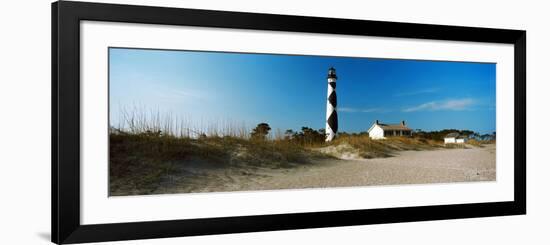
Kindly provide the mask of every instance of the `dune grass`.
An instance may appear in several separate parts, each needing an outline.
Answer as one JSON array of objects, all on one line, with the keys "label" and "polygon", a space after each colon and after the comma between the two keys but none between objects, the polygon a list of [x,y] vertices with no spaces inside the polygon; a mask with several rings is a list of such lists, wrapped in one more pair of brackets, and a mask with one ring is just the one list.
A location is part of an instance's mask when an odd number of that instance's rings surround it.
[{"label": "dune grass", "polygon": [[[193,123],[174,117],[169,114],[162,116],[158,112],[142,113],[146,110],[135,109],[130,111],[123,111],[117,127],[111,126],[109,134],[109,182],[111,195],[146,194],[153,192],[163,183],[163,177],[176,173],[187,166],[205,164],[222,168],[268,168],[275,169],[290,168],[306,164],[316,164],[318,160],[340,158],[344,155],[368,159],[393,156],[398,151],[435,149],[443,147],[452,147],[431,139],[416,137],[392,137],[381,140],[373,140],[366,134],[341,134],[331,142],[324,142],[324,134],[306,127],[290,136],[286,135],[279,131],[264,137],[251,137],[251,130],[242,124],[228,122],[208,124],[206,128],[192,127]],[[470,145],[481,147],[485,142],[469,141]],[[321,150],[331,147],[339,152]]]},{"label": "dune grass", "polygon": [[470,139],[466,141],[466,144],[477,147],[484,147],[485,142],[473,139]]},{"label": "dune grass", "polygon": [[[225,136],[201,134],[197,137],[190,137],[186,135],[176,135],[172,133],[164,133],[156,127],[135,127],[130,130],[125,130],[112,128],[109,137],[109,164],[110,190],[131,192],[136,190],[141,194],[149,192],[157,188],[164,176],[177,171],[183,166],[197,161],[210,163],[223,168],[236,167],[246,168],[259,167],[276,169],[293,167],[303,164],[311,164],[323,159],[338,158],[340,154],[353,153],[364,159],[394,156],[394,152],[406,150],[422,150],[433,149],[442,146],[430,140],[407,137],[395,137],[382,140],[372,140],[366,135],[348,135],[337,137],[334,141],[327,143],[322,141],[318,142],[296,141],[281,138],[271,139],[256,139],[244,136],[230,135]],[[317,150],[329,146],[347,146],[338,148],[340,152],[333,154]]]},{"label": "dune grass", "polygon": [[345,135],[337,138],[328,144],[333,145],[349,144],[356,152],[360,157],[370,159],[370,158],[389,157],[393,156],[394,153],[398,151],[413,150],[426,150],[438,148],[443,146],[434,141],[426,139],[409,137],[390,137],[385,139],[375,140],[371,139],[368,135]]},{"label": "dune grass", "polygon": [[117,129],[117,133],[109,134],[109,164],[110,194],[118,193],[145,194],[151,192],[159,186],[164,176],[177,171],[185,164],[191,164],[195,161],[206,162],[217,165],[222,168],[239,168],[262,167],[275,169],[282,168],[290,168],[297,165],[314,163],[316,159],[330,158],[330,156],[314,151],[309,150],[301,145],[283,140],[257,140],[232,136],[207,136],[195,138],[173,136],[147,132],[135,133],[129,133]]}]

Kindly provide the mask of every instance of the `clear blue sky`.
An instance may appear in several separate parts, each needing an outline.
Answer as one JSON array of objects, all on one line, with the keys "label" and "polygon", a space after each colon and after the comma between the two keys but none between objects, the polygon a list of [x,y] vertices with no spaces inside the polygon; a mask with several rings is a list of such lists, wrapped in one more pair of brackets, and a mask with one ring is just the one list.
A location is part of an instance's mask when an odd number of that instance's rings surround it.
[{"label": "clear blue sky", "polygon": [[110,48],[110,110],[111,124],[115,126],[121,107],[140,106],[184,117],[191,121],[226,120],[245,123],[248,127],[266,121],[272,128],[297,130],[304,126],[320,129],[325,127],[327,82],[326,77],[328,68],[335,66],[338,77],[337,85],[339,126],[339,131],[355,132],[366,131],[376,119],[389,123],[396,123],[405,120],[410,128],[429,131],[449,128],[468,129],[483,133],[495,132],[496,109],[496,64],[483,63],[406,60],[313,56],[278,55],[158,50]]}]

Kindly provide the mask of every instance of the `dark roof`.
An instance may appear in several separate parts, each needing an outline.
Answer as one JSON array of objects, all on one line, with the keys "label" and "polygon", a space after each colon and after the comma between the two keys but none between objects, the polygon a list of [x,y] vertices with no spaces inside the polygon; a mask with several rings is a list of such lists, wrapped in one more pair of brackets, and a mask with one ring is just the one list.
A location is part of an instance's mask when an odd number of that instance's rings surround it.
[{"label": "dark roof", "polygon": [[450,133],[445,136],[445,138],[454,138],[452,137],[456,138],[460,136],[460,134],[456,132],[452,132],[454,133]]},{"label": "dark roof", "polygon": [[379,126],[384,130],[396,130],[411,131],[411,129],[404,125],[400,124],[386,124],[378,123]]}]

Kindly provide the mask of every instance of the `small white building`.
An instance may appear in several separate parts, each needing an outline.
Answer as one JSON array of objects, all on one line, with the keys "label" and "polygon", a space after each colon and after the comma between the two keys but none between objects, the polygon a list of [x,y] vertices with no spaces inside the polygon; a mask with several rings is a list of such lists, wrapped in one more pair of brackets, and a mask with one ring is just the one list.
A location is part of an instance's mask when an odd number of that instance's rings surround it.
[{"label": "small white building", "polygon": [[454,133],[450,133],[445,136],[444,139],[444,143],[447,144],[463,144],[467,141],[465,137],[462,136],[461,137],[459,133],[455,132]]},{"label": "small white building", "polygon": [[396,124],[386,124],[380,123],[377,119],[374,124],[369,128],[368,132],[371,139],[385,139],[386,137],[401,136],[411,136],[412,134],[412,130],[406,126],[405,121],[400,122],[402,123]]}]

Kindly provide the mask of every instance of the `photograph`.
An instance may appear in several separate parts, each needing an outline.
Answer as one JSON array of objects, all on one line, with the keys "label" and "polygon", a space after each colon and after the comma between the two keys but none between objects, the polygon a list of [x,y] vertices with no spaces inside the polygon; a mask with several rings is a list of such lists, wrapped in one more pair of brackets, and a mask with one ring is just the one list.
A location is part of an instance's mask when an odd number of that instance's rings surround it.
[{"label": "photograph", "polygon": [[206,50],[177,50],[144,48],[108,47],[109,132],[108,139],[108,196],[302,189],[319,188],[368,187],[419,184],[439,184],[496,181],[496,63],[469,61],[423,60],[380,57],[359,57],[233,52]]},{"label": "photograph", "polygon": [[[544,196],[549,165],[533,163],[545,160],[546,104],[536,100],[548,92],[535,83],[545,84],[543,54],[545,25],[534,11],[543,7],[525,3],[499,6],[496,12],[493,4],[465,6],[467,17],[458,9],[432,3],[388,4],[374,10],[369,4],[337,2],[322,4],[273,1],[274,8],[246,3],[209,4],[161,3],[57,1],[24,11],[8,11],[8,15],[26,13],[41,18],[11,18],[37,27],[22,26],[13,45],[7,51],[12,63],[22,63],[21,69],[8,69],[7,84],[20,87],[23,96],[6,89],[7,120],[8,145],[20,146],[21,151],[6,150],[16,171],[7,170],[6,184],[23,183],[25,187],[7,188],[9,196],[23,197],[12,205],[6,222],[24,225],[9,234],[8,240],[24,244],[48,243],[65,244],[108,242],[145,243],[180,243],[198,235],[207,244],[320,243],[332,244],[344,241],[384,241],[391,244],[411,243],[438,244],[452,235],[456,243],[502,243],[544,238],[543,224],[547,219]],[[29,173],[30,181],[22,181],[18,173]],[[365,16],[365,9],[373,9],[376,15]],[[26,203],[33,207],[15,212]],[[456,236],[456,230],[464,230],[465,236]],[[22,50],[36,58],[22,57]]]}]

